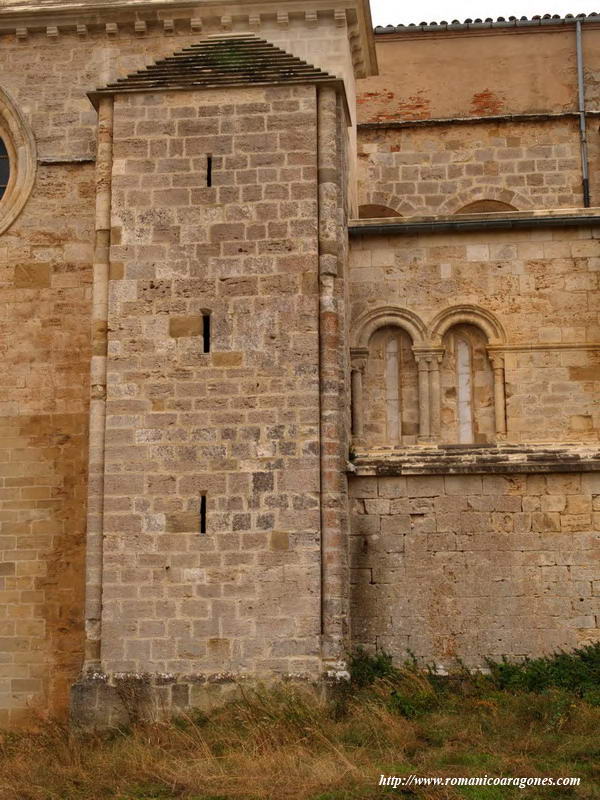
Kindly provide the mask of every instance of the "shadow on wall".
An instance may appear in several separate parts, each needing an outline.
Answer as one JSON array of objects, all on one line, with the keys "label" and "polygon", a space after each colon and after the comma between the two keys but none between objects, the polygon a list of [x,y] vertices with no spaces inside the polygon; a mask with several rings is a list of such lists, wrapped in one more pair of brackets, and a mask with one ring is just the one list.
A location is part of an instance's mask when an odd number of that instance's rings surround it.
[{"label": "shadow on wall", "polygon": [[[453,213],[456,215],[469,214],[492,213],[510,212],[519,211],[516,207],[508,203],[491,199],[484,199],[469,203]],[[359,219],[374,219],[390,217],[399,217],[403,216],[399,212],[388,206],[376,204],[364,204],[359,207]]]},{"label": "shadow on wall", "polygon": [[501,212],[513,212],[519,210],[508,203],[490,199],[486,199],[484,200],[480,200],[469,203],[455,212],[456,215],[465,214],[488,213]]},{"label": "shadow on wall", "polygon": [[388,217],[397,217],[401,216],[398,212],[393,209],[383,205],[368,204],[359,206],[359,219],[379,218]]}]

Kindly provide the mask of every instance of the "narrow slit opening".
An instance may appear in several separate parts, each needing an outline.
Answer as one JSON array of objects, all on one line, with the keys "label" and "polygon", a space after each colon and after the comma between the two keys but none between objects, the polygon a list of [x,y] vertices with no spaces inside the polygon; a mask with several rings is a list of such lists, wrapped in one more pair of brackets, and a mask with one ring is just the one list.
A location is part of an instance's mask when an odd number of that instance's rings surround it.
[{"label": "narrow slit opening", "polygon": [[211,318],[209,313],[205,313],[203,316],[203,353],[210,353],[211,343]]},{"label": "narrow slit opening", "polygon": [[207,154],[207,166],[206,170],[207,186],[212,188],[212,178],[213,158],[211,154]]},{"label": "narrow slit opening", "polygon": [[200,502],[200,533],[205,535],[206,531],[206,495],[201,495]]}]

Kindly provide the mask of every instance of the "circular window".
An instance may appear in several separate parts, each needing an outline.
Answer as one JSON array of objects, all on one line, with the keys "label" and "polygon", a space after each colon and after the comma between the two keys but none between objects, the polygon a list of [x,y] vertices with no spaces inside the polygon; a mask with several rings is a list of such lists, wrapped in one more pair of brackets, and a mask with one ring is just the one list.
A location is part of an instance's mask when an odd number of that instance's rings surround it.
[{"label": "circular window", "polygon": [[4,195],[9,182],[10,174],[10,161],[7,149],[3,139],[0,137],[0,200]]},{"label": "circular window", "polygon": [[6,92],[0,89],[0,234],[4,232],[14,221],[20,213],[28,199],[34,184],[37,159],[34,137],[26,121]]}]

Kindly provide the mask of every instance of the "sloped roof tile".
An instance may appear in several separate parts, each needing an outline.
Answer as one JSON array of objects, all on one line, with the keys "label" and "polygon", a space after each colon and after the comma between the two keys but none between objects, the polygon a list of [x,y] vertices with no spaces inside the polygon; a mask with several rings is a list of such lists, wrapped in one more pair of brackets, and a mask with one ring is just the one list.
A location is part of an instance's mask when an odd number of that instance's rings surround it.
[{"label": "sloped roof tile", "polygon": [[340,82],[337,78],[318,68],[311,65],[253,34],[225,34],[211,36],[147,67],[107,85],[89,94],[93,101],[103,95],[127,92],[154,91],[265,85]]},{"label": "sloped roof tile", "polygon": [[452,31],[486,29],[484,28],[534,27],[540,27],[548,25],[557,25],[572,24],[578,20],[582,22],[600,22],[600,15],[597,11],[588,14],[582,13],[576,15],[568,14],[563,16],[556,14],[535,15],[530,18],[523,16],[519,18],[515,16],[492,18],[478,18],[474,19],[468,18],[463,21],[455,19],[450,22],[446,21],[438,21],[383,26],[379,25],[374,28],[374,33],[378,36],[387,34],[400,33],[434,32],[448,30]]}]

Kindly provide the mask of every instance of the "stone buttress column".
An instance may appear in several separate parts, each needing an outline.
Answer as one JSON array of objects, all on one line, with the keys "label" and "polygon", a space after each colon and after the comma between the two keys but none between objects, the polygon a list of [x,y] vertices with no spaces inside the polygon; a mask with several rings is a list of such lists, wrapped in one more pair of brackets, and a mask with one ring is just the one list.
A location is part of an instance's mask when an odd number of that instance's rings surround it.
[{"label": "stone buttress column", "polygon": [[494,380],[494,399],[495,421],[495,430],[497,435],[504,436],[506,433],[506,415],[505,382],[504,357],[498,353],[488,353],[493,370]]},{"label": "stone buttress column", "polygon": [[84,670],[98,670],[100,666],[102,592],[104,464],[105,442],[108,296],[110,232],[111,224],[111,187],[113,132],[113,97],[104,97],[100,100],[98,112],[98,137],[96,167],[96,209],[92,307],[92,348],[90,386],[88,491],[86,548],[85,655]]},{"label": "stone buttress column", "polygon": [[320,294],[319,301],[320,447],[321,531],[321,608],[322,658],[333,665],[344,657],[348,627],[347,524],[347,499],[345,469],[347,443],[340,395],[344,391],[342,326],[339,293],[336,286],[340,259],[339,216],[342,178],[339,173],[341,143],[338,136],[338,100],[336,91],[332,86],[318,87],[318,187],[319,221],[318,225]]}]

